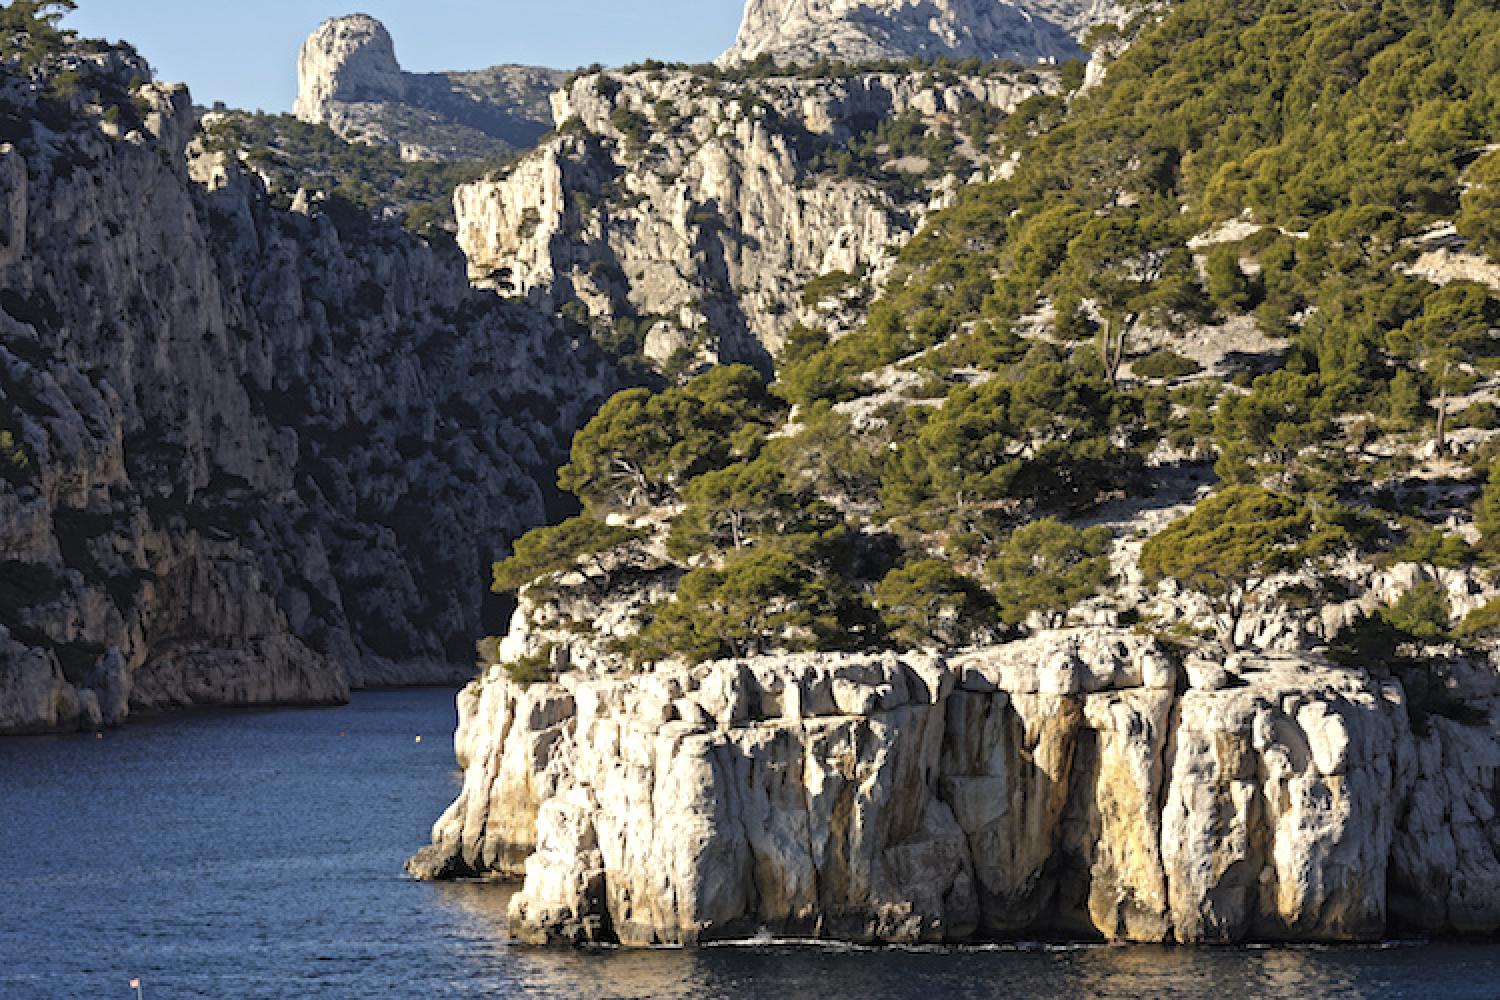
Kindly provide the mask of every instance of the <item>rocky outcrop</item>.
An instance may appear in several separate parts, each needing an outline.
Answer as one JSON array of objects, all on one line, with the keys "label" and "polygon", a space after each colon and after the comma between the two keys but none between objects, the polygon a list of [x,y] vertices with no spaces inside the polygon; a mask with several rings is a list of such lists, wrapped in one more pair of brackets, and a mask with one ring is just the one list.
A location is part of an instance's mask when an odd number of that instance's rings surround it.
[{"label": "rocky outcrop", "polygon": [[421,876],[501,875],[525,878],[511,905],[512,933],[533,942],[693,943],[765,932],[872,942],[917,943],[1043,935],[1135,942],[1359,941],[1390,931],[1491,933],[1500,928],[1493,902],[1500,857],[1493,827],[1499,714],[1494,690],[1469,692],[1490,714],[1483,722],[1430,718],[1418,733],[1399,684],[1304,657],[1246,658],[1214,671],[1182,671],[1155,641],[1122,631],[1063,631],[946,660],[927,655],[787,656],[630,675],[565,674],[552,684],[518,687],[497,667],[463,694],[459,748],[466,783],[411,869]]},{"label": "rocky outcrop", "polygon": [[[836,166],[837,152],[895,117],[917,115],[923,130],[949,136],[960,174],[988,168],[987,155],[953,129],[967,114],[1002,115],[1024,100],[1055,87],[1052,76],[1037,73],[954,76],[883,74],[817,79],[790,76],[730,83],[683,70],[585,75],[552,98],[559,133],[501,178],[459,187],[455,201],[460,237],[475,280],[551,308],[566,307],[661,367],[707,361],[744,361],[766,367],[797,322],[838,332],[853,322],[850,301],[861,301],[886,279],[900,250],[932,209],[946,203],[958,179],[925,159],[877,153],[874,164]],[[849,278],[824,298],[803,299],[803,288],[814,279],[832,273]]]},{"label": "rocky outcrop", "polygon": [[494,156],[532,146],[549,127],[547,95],[563,80],[564,73],[543,68],[508,65],[475,72],[420,74],[402,72],[392,38],[382,23],[369,15],[358,14],[326,20],[305,42],[298,61],[299,90],[293,113],[304,122],[327,125],[347,140],[399,147],[406,159],[452,159]]},{"label": "rocky outcrop", "polygon": [[355,685],[447,680],[470,675],[489,559],[547,515],[545,497],[571,432],[613,385],[603,356],[544,316],[469,288],[458,252],[299,197],[299,211],[281,211],[229,157],[187,149],[195,125],[185,89],[129,81],[150,78],[146,65],[125,50],[78,50],[58,59],[84,82],[69,105],[24,81],[2,77],[7,105],[19,109],[0,154],[0,733],[118,722],[127,712],[187,705],[338,701]]},{"label": "rocky outcrop", "polygon": [[1455,282],[1472,282],[1485,285],[1500,293],[1500,266],[1481,253],[1459,234],[1452,224],[1442,224],[1409,241],[1419,252],[1415,260],[1402,268],[1406,273],[1438,285],[1445,285]]},{"label": "rocky outcrop", "polygon": [[522,591],[508,627],[496,650],[500,662],[537,659],[547,660],[562,668],[601,672],[628,669],[629,661],[618,645],[640,633],[642,616],[655,604],[672,598],[685,571],[667,556],[665,536],[658,534],[592,557],[584,564]]},{"label": "rocky outcrop", "polygon": [[393,39],[382,23],[368,15],[356,14],[325,21],[305,42],[299,56],[298,68],[299,90],[294,106],[294,114],[303,121],[326,122],[328,105],[333,102],[380,101],[401,101],[405,96],[405,80],[397,58]]},{"label": "rocky outcrop", "polygon": [[1092,24],[1120,19],[1123,4],[1108,0],[932,0],[749,0],[736,43],[718,61],[720,65],[735,66],[768,56],[779,64],[809,64],[822,60],[854,62],[908,58],[1009,59],[1024,63],[1065,61],[1083,55],[1079,43]]}]

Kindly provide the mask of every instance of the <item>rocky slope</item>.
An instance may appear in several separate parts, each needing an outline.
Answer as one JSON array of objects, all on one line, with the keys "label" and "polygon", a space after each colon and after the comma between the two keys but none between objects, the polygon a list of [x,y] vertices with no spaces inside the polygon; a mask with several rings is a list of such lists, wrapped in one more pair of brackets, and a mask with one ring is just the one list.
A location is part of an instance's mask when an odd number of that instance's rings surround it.
[{"label": "rocky slope", "polygon": [[[1032,104],[1035,137],[979,151],[1005,183],[964,186],[909,251],[859,326],[863,274],[830,274],[812,287],[846,299],[856,327],[809,355],[800,333],[780,373],[784,410],[716,375],[613,403],[579,436],[569,471],[586,516],[530,537],[495,575],[521,598],[509,635],[484,645],[496,664],[461,696],[463,789],[409,869],[420,877],[518,877],[511,929],[527,941],[670,945],[777,934],[905,944],[1023,937],[1143,942],[1362,941],[1389,935],[1493,935],[1499,932],[1500,672],[1496,563],[1500,534],[1495,384],[1482,360],[1495,352],[1500,312],[1480,269],[1495,237],[1451,147],[1424,148],[1425,116],[1465,94],[1466,83],[1419,109],[1383,96],[1439,66],[1468,81],[1472,39],[1496,28],[1496,12],[1477,5],[1421,16],[1393,2],[1332,24],[1312,0],[1257,12],[1227,0],[1193,0],[1147,25],[1086,97]],[[1357,77],[1346,111],[1381,105],[1393,132],[1356,138],[1326,106],[1318,126],[1267,98],[1253,108],[1268,43],[1298,48],[1280,70],[1326,98]],[[622,169],[624,188],[671,142],[671,115],[604,82],[599,114],[637,158]],[[1354,207],[1372,178],[1392,190],[1430,190],[1457,219],[1371,217],[1322,198],[1339,189]],[[568,164],[559,162],[549,194],[570,246]],[[910,154],[890,130],[866,145],[856,129],[847,153]],[[1370,55],[1354,75],[1321,59],[1333,46]],[[1375,301],[1408,303],[1411,311],[1342,323]],[[760,85],[764,62],[720,76]],[[579,101],[577,136],[599,135]],[[551,215],[511,216],[523,234]],[[1067,117],[1050,131],[1035,109]],[[527,269],[490,276],[525,285]]]},{"label": "rocky slope", "polygon": [[[613,385],[604,357],[549,319],[469,289],[460,255],[300,195],[292,212],[280,211],[229,156],[195,152],[193,111],[185,89],[148,83],[148,67],[130,51],[75,44],[29,76],[3,75],[6,144],[0,147],[0,655],[0,733],[116,722],[129,712],[185,705],[340,700],[351,685],[445,679],[468,673],[491,549],[545,519],[545,493],[572,429]],[[50,81],[67,71],[68,89]]]},{"label": "rocky slope", "polygon": [[411,867],[424,877],[485,874],[525,877],[511,910],[513,932],[526,940],[689,943],[761,933],[907,943],[1055,934],[1116,942],[1369,941],[1389,932],[1491,933],[1500,928],[1500,841],[1493,832],[1500,688],[1490,670],[1467,692],[1489,720],[1478,728],[1435,717],[1414,731],[1399,683],[1309,657],[1247,657],[1213,671],[1198,663],[1185,673],[1153,639],[1097,628],[1060,633],[945,660],[932,656],[802,656],[719,663],[634,676],[564,674],[558,683],[519,688],[498,667],[463,693],[457,747],[466,771],[464,789]]},{"label": "rocky slope", "polygon": [[[460,237],[475,279],[549,307],[566,306],[654,362],[747,361],[765,369],[797,322],[839,330],[854,320],[859,302],[887,278],[897,253],[933,208],[945,203],[959,175],[999,167],[955,129],[969,115],[993,121],[1026,99],[1056,88],[1051,74],[1030,72],[957,75],[879,73],[835,78],[777,77],[731,82],[682,69],[582,76],[552,98],[559,133],[501,178],[459,187],[455,201]],[[900,120],[934,140],[924,155],[907,155],[871,140],[880,124]],[[868,162],[840,167],[828,154],[865,139],[872,144]],[[805,285],[824,274],[848,277],[821,297],[803,298]],[[952,160],[939,163],[933,149]]]},{"label": "rocky slope", "polygon": [[736,42],[718,61],[721,66],[735,66],[766,56],[781,64],[810,64],[821,59],[852,62],[919,57],[1010,59],[1024,63],[1063,61],[1083,56],[1080,42],[1092,24],[1121,20],[1124,6],[1109,0],[1028,0],[1018,3],[1007,0],[749,0]]},{"label": "rocky slope", "polygon": [[407,159],[457,159],[491,157],[534,145],[550,126],[547,98],[565,74],[545,68],[509,65],[472,72],[415,74],[402,71],[391,35],[379,21],[363,13],[327,20],[306,40],[298,62],[299,91],[293,111],[302,121],[328,125],[347,140],[396,146]]}]

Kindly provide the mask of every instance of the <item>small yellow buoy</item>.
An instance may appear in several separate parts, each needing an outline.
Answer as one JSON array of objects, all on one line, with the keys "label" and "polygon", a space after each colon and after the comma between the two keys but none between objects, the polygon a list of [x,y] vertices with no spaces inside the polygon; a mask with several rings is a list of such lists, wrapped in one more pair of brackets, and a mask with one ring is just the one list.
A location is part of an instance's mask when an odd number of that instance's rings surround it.
[{"label": "small yellow buoy", "polygon": [[415,742],[418,744],[422,743],[423,737],[419,735],[415,737]]}]

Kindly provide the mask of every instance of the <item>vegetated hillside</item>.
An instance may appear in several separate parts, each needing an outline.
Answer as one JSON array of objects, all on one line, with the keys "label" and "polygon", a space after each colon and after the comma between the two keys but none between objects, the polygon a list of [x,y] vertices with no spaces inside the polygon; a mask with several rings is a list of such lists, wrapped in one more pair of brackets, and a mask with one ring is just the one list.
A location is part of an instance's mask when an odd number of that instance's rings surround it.
[{"label": "vegetated hillside", "polygon": [[259,175],[279,207],[290,208],[300,190],[341,202],[346,208],[398,221],[417,234],[434,235],[437,230],[454,231],[453,193],[459,185],[483,179],[507,168],[515,157],[503,155],[477,159],[406,161],[394,147],[347,141],[326,125],[305,123],[292,116],[244,112],[218,107],[202,117],[203,145],[207,151],[230,153],[240,160],[246,169]]},{"label": "vegetated hillside", "polygon": [[[1343,660],[1401,671],[1417,712],[1463,713],[1443,687],[1461,643],[1482,645],[1500,620],[1489,569],[1500,541],[1500,477],[1489,483],[1497,416],[1496,286],[1484,284],[1497,243],[1492,144],[1500,130],[1500,14],[1491,3],[1185,1],[1147,25],[1100,86],[1068,99],[1036,98],[1002,126],[1023,151],[1010,179],[969,186],[902,251],[897,278],[856,331],[837,339],[803,328],[785,344],[770,388],[747,369],[722,369],[655,396],[638,390],[616,397],[577,438],[560,482],[585,502],[584,518],[531,535],[496,572],[503,590],[537,579],[500,657],[526,678],[566,665],[608,665],[789,650],[971,645],[1070,620],[1131,624],[1191,645],[1329,647]],[[627,540],[605,522],[638,528]]]}]

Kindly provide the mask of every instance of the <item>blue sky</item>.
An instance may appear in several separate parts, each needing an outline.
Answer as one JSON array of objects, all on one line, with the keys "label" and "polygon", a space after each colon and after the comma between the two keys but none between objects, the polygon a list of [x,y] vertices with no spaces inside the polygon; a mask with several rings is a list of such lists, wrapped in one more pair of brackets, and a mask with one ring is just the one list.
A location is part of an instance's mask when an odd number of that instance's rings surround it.
[{"label": "blue sky", "polygon": [[148,58],[162,80],[188,82],[199,104],[222,100],[235,107],[273,111],[289,110],[296,91],[296,55],[305,37],[325,18],[362,10],[383,20],[392,32],[403,68],[415,71],[476,69],[510,62],[570,68],[595,62],[618,65],[649,58],[677,61],[708,61],[730,46],[739,23],[744,0],[332,0],[262,0],[256,3],[205,2],[201,0],[79,0],[79,9],[66,23],[87,36],[129,40]]}]

